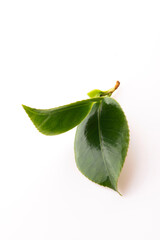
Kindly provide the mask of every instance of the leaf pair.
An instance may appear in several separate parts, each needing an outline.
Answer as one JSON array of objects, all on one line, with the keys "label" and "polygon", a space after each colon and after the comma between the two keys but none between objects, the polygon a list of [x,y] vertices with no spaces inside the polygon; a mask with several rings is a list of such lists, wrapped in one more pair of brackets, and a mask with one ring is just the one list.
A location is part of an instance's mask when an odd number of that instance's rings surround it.
[{"label": "leaf pair", "polygon": [[[126,118],[120,106],[113,98],[109,97],[115,89],[111,89],[105,92],[98,90],[94,90],[88,94],[93,98],[77,102],[57,108],[43,110],[31,108],[23,105],[23,107],[30,118],[38,130],[42,133],[48,135],[54,135],[63,133],[73,128],[78,125],[75,140],[75,158],[78,169],[87,177],[94,182],[113,189],[117,192],[117,184],[119,175],[124,163],[127,152],[129,141],[129,131]],[[106,93],[105,98],[100,95]]]}]

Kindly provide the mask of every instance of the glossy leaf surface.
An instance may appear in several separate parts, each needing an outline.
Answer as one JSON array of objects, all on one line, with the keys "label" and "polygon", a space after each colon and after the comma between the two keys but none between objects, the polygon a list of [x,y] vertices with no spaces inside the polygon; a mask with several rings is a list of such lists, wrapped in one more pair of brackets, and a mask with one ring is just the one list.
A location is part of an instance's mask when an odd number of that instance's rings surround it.
[{"label": "glossy leaf surface", "polygon": [[119,104],[113,99],[109,97],[104,97],[102,101],[94,104],[90,112],[77,128],[75,140],[75,157],[77,166],[82,173],[91,180],[101,185],[109,187],[117,191],[117,186],[118,178],[124,162],[127,152],[129,141],[129,131],[127,121],[125,116]]},{"label": "glossy leaf surface", "polygon": [[93,104],[93,102],[99,101],[100,99],[101,98],[96,98],[94,99],[89,99],[77,102],[63,106],[55,108],[45,110],[43,109],[38,109],[27,107],[29,106],[22,105],[28,115],[32,121],[33,123],[40,132],[46,135],[55,135],[63,133],[73,128],[79,124],[86,116],[89,112]]}]

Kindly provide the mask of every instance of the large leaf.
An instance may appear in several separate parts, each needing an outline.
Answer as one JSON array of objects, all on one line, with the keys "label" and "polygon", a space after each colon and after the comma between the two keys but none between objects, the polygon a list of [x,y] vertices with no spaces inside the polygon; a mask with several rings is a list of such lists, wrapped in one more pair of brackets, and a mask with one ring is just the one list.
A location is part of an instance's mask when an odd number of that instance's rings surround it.
[{"label": "large leaf", "polygon": [[81,123],[77,128],[75,140],[75,157],[77,166],[82,173],[91,180],[101,185],[106,186],[113,189],[117,191],[117,184],[118,178],[124,162],[127,152],[129,141],[129,131],[127,121],[125,116],[119,104],[113,99],[109,97],[104,97],[102,101],[94,104],[91,111],[88,115]]},{"label": "large leaf", "polygon": [[79,124],[86,116],[89,112],[93,104],[93,102],[99,101],[101,99],[99,98],[95,98],[93,99],[89,99],[81,101],[76,102],[71,104],[55,108],[45,110],[43,109],[37,109],[22,105],[28,115],[38,130],[42,133],[46,135],[55,135],[63,133],[73,128]]}]

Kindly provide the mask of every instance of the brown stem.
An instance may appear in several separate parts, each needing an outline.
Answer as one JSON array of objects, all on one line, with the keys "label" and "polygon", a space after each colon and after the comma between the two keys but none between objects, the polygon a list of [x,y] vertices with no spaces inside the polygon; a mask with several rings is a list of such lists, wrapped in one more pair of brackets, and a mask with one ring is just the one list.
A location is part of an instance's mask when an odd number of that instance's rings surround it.
[{"label": "brown stem", "polygon": [[114,91],[120,86],[120,82],[118,81],[117,81],[114,87],[106,91],[101,93],[101,96],[105,96],[106,95],[111,96]]},{"label": "brown stem", "polygon": [[115,90],[120,86],[120,82],[118,81],[117,80],[115,87],[114,86]]}]

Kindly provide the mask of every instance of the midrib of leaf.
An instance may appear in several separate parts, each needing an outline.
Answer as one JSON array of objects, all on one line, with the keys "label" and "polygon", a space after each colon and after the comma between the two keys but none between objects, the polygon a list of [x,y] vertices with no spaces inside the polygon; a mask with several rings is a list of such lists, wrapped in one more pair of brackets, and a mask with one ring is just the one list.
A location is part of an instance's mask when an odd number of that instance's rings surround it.
[{"label": "midrib of leaf", "polygon": [[38,128],[42,127],[51,117],[51,116],[50,114],[47,118],[46,116],[46,120],[45,118],[39,126],[36,127]]},{"label": "midrib of leaf", "polygon": [[101,101],[98,107],[97,115],[98,117],[98,130],[99,138],[100,146],[102,157],[104,163],[105,169],[109,177],[111,184],[112,182],[113,187],[115,187],[113,182],[112,181],[111,177],[110,177],[111,175],[109,171],[109,169],[107,165],[107,161],[106,163],[103,151],[103,147],[102,140],[103,142],[101,133],[100,118],[100,113],[102,109],[102,101]]}]

